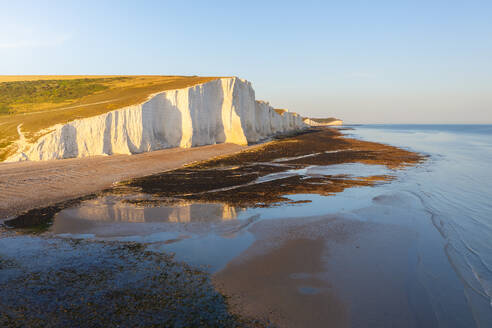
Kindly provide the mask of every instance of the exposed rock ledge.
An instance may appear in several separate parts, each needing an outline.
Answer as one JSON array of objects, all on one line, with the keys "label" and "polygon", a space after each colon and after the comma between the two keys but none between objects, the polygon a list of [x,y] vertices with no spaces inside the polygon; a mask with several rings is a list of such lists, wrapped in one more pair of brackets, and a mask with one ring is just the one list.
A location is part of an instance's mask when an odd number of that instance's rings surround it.
[{"label": "exposed rock ledge", "polygon": [[301,117],[294,113],[285,112],[279,115],[268,103],[255,100],[255,92],[248,81],[234,77],[219,79],[186,88],[161,92],[152,95],[143,103],[126,107],[100,115],[53,126],[32,145],[21,138],[18,142],[20,150],[5,161],[9,162],[27,160],[35,161],[81,157],[97,155],[133,154],[174,147],[190,147],[221,143],[233,143],[243,145],[261,140],[274,135],[289,133],[307,128]]}]

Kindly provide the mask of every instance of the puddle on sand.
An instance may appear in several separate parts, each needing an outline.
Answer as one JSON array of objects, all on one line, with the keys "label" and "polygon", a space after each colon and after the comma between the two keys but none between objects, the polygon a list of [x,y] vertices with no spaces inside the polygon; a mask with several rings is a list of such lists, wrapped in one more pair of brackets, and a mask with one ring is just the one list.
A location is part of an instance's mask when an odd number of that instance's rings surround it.
[{"label": "puddle on sand", "polygon": [[320,293],[322,290],[319,288],[307,286],[302,286],[298,288],[299,293],[309,295],[314,295]]},{"label": "puddle on sand", "polygon": [[150,244],[148,249],[176,253],[176,260],[183,260],[194,265],[207,266],[208,270],[216,271],[249,246],[253,241],[253,236],[245,229],[259,217],[242,215],[245,209],[222,204],[179,203],[175,205],[147,206],[141,206],[126,202],[129,198],[116,196],[104,196],[96,199],[83,202],[78,206],[65,209],[56,214],[48,233],[59,237],[114,241],[135,242]]},{"label": "puddle on sand", "polygon": [[[250,225],[261,218],[266,219],[286,216],[286,206],[246,208],[222,203],[205,203],[156,197],[145,193],[131,193],[129,194],[108,194],[81,202],[76,206],[65,208],[56,214],[48,233],[59,237],[147,243],[152,250],[176,253],[177,260],[183,260],[194,265],[207,266],[210,271],[214,272],[222,268],[231,260],[249,247],[254,241],[254,237],[248,230]],[[365,179],[369,177],[388,175],[391,171],[384,166],[351,163],[329,166],[311,166],[301,169],[267,175],[258,179],[253,183],[283,179],[275,175],[297,176],[304,179],[322,176],[335,176],[341,179]],[[326,214],[325,197],[314,194],[298,194],[291,197],[296,205],[290,205],[291,215],[305,215],[310,211],[316,210],[313,214]],[[311,203],[309,207],[304,201]]]},{"label": "puddle on sand", "polygon": [[62,210],[57,216],[57,218],[52,228],[55,232],[59,232],[65,228],[62,226],[63,221],[78,219],[86,221],[92,221],[95,225],[99,222],[156,223],[199,223],[201,222],[209,224],[220,221],[227,221],[236,219],[239,213],[243,209],[225,204],[218,204],[196,203],[191,202],[185,203],[179,203],[175,205],[143,206],[127,202],[128,197],[108,196],[104,196],[99,198],[85,202],[79,206]]}]

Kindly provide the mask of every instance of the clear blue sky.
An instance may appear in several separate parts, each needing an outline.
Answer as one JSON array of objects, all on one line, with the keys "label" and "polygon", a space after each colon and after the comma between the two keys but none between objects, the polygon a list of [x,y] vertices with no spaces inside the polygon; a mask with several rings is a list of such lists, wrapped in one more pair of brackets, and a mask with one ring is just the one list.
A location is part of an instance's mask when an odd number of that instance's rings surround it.
[{"label": "clear blue sky", "polygon": [[0,0],[0,74],[133,74],[236,75],[252,81],[258,98],[270,101],[272,105],[312,116],[336,116],[353,123],[492,123],[492,1],[397,1],[212,1],[26,1]]}]

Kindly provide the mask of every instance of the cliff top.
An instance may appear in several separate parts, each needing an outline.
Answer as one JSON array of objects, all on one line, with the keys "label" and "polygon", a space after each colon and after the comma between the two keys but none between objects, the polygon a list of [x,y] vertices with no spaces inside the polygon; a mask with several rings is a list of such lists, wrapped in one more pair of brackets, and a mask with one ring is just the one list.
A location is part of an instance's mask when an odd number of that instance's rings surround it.
[{"label": "cliff top", "polygon": [[283,113],[288,112],[288,111],[289,110],[285,109],[276,108],[274,109],[277,114],[283,115]]},{"label": "cliff top", "polygon": [[75,119],[85,118],[102,114],[109,111],[145,101],[151,94],[168,90],[179,89],[208,82],[219,77],[177,76],[144,76],[58,75],[19,75],[17,76],[0,76],[0,162],[9,155],[10,147],[19,137],[17,127],[22,123],[22,132],[29,141],[37,139],[40,131],[56,124],[69,122]]}]

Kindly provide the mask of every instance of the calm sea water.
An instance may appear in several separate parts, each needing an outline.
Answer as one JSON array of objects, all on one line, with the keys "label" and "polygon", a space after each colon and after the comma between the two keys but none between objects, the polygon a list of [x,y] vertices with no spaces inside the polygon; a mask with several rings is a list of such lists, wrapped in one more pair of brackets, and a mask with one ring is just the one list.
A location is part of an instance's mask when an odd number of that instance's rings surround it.
[{"label": "calm sea water", "polygon": [[[464,285],[465,298],[478,327],[492,327],[492,149],[492,125],[367,125],[354,127],[354,131],[348,132],[362,139],[387,143],[431,155],[428,162],[420,168],[402,172],[400,181],[392,187],[418,196],[427,212],[431,215],[431,220],[444,239],[443,249],[454,271]],[[432,278],[437,280],[447,278],[440,276]],[[425,259],[426,255],[423,248],[421,256]],[[434,291],[436,296],[440,291]]]}]

